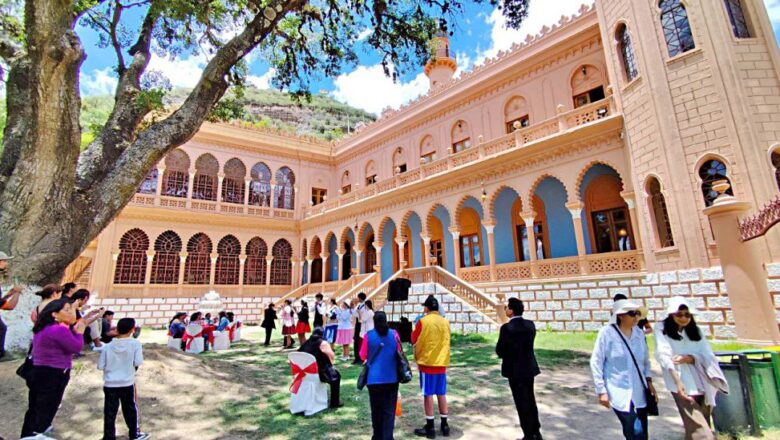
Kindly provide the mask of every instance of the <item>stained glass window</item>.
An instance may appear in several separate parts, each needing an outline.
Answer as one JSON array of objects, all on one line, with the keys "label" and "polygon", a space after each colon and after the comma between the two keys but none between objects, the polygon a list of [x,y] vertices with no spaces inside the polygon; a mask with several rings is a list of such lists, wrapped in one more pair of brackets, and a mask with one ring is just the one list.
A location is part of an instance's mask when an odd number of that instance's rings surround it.
[{"label": "stained glass window", "polygon": [[177,284],[179,275],[180,265],[180,253],[182,249],[182,242],[179,236],[173,231],[167,231],[159,235],[154,244],[155,255],[153,259],[151,271],[151,284]]},{"label": "stained glass window", "polygon": [[265,241],[259,237],[255,237],[249,241],[246,247],[246,253],[247,257],[245,264],[244,285],[262,285],[266,284],[266,271],[267,263],[266,259],[268,251]]},{"label": "stained glass window", "polygon": [[229,234],[220,240],[217,247],[218,257],[216,262],[215,275],[215,284],[222,285],[237,285],[239,282],[241,245],[237,238]]},{"label": "stained glass window", "polygon": [[661,10],[661,23],[667,45],[668,51],[670,58],[695,48],[695,45],[686,9],[679,0],[661,0],[659,7]]},{"label": "stained glass window", "polygon": [[[706,206],[711,206],[719,194],[713,188],[713,184],[718,181],[723,180],[730,182],[727,176],[727,169],[724,163],[718,160],[709,160],[702,165],[699,170],[699,174],[702,181],[702,191]],[[726,194],[733,195],[733,191],[731,187],[726,192]]]},{"label": "stained glass window", "polygon": [[208,236],[202,233],[198,233],[189,239],[187,246],[188,255],[185,264],[185,276],[184,278],[185,284],[209,284],[211,262],[210,261],[210,255],[212,251],[212,243]]},{"label": "stained glass window", "polygon": [[638,72],[634,50],[631,39],[626,26],[622,25],[618,32],[618,46],[622,60],[623,67],[626,77],[626,81],[630,82],[638,76]]},{"label": "stained glass window", "polygon": [[120,252],[117,259],[114,280],[114,284],[144,284],[145,280],[147,260],[147,252],[149,248],[149,240],[146,234],[140,229],[132,229],[124,234],[120,240],[119,246]]},{"label": "stained glass window", "polygon": [[291,279],[292,267],[291,263],[292,253],[292,248],[289,242],[283,239],[279,239],[274,245],[272,249],[272,253],[273,259],[271,265],[271,277],[270,284],[275,285],[291,285]]},{"label": "stained glass window", "polygon": [[734,36],[738,38],[750,38],[751,35],[748,23],[746,18],[741,0],[724,0],[726,8]]}]

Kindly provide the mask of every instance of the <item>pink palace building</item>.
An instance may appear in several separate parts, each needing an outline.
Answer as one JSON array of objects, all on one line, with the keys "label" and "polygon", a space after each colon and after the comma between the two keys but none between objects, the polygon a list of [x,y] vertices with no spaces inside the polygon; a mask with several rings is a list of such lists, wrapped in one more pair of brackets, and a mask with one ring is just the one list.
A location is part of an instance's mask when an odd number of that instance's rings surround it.
[{"label": "pink palace building", "polygon": [[[378,120],[336,143],[227,124],[205,124],[192,140],[168,154],[146,178],[132,201],[65,274],[96,291],[101,302],[121,315],[132,314],[148,325],[165,324],[175,311],[193,311],[205,293],[212,290],[247,323],[260,321],[264,305],[282,298],[310,298],[318,292],[340,300],[364,291],[395,318],[419,314],[420,297],[432,291],[439,295],[455,332],[493,332],[504,318],[500,301],[514,295],[526,301],[527,316],[541,328],[574,331],[596,331],[609,317],[612,298],[618,292],[645,302],[653,320],[671,295],[692,296],[700,310],[698,321],[714,338],[737,337],[738,329],[720,258],[731,250],[717,247],[706,210],[719,195],[712,184],[727,179],[727,193],[756,211],[776,197],[780,183],[780,53],[762,0],[601,0],[554,23],[459,77],[445,36],[437,37],[425,72],[430,79],[430,92],[399,109],[385,111]],[[750,244],[759,257],[769,295],[780,301],[780,226]],[[386,303],[387,282],[399,276],[413,281],[409,303]]]}]

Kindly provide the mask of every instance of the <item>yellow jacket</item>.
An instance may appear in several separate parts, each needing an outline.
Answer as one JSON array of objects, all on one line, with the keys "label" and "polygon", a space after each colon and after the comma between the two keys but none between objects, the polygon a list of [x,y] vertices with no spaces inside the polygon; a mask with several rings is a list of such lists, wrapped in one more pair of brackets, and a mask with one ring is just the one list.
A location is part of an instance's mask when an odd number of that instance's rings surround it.
[{"label": "yellow jacket", "polygon": [[437,312],[430,312],[420,320],[418,325],[421,327],[421,331],[415,343],[415,358],[418,365],[432,367],[448,367],[450,363],[450,325],[448,321]]}]

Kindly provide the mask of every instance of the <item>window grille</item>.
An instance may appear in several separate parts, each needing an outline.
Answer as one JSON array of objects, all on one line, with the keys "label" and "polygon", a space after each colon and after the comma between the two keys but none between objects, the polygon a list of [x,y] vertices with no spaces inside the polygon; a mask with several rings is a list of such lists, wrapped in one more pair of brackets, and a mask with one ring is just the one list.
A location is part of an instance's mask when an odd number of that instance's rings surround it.
[{"label": "window grille", "polygon": [[738,38],[751,38],[751,35],[748,23],[742,4],[741,0],[724,0],[726,8],[734,36]]},{"label": "window grille", "polygon": [[267,264],[266,260],[267,254],[267,246],[264,240],[256,236],[248,242],[246,249],[247,258],[245,262],[244,285],[262,285],[266,284],[266,270]]},{"label": "window grille", "polygon": [[149,240],[146,234],[140,229],[132,229],[124,234],[120,240],[119,246],[120,252],[117,259],[114,280],[114,284],[144,284],[145,280],[147,261],[147,252],[149,248]]},{"label": "window grille", "polygon": [[269,207],[271,200],[271,172],[267,165],[261,162],[259,162],[252,167],[251,174],[252,180],[250,184],[249,204],[253,206],[262,206]]},{"label": "window grille", "polygon": [[[713,184],[721,179],[730,182],[727,176],[727,169],[725,164],[718,160],[709,160],[702,165],[699,170],[699,174],[702,181],[702,191],[706,206],[711,206],[719,194],[713,188]],[[730,186],[726,193],[733,196],[733,190]]]},{"label": "window grille", "polygon": [[218,257],[216,262],[215,275],[215,284],[222,285],[239,285],[240,261],[241,248],[240,243],[233,235],[229,235],[220,240],[217,249]]},{"label": "window grille", "polygon": [[187,247],[188,254],[185,264],[185,284],[209,284],[210,280],[210,270],[211,266],[210,255],[212,251],[212,244],[210,239],[204,233],[199,233],[190,238]]},{"label": "window grille", "polygon": [[622,26],[618,35],[618,43],[624,71],[626,77],[626,81],[630,82],[638,76],[638,70],[634,50],[631,39],[626,26]]},{"label": "window grille", "polygon": [[156,240],[154,246],[155,253],[152,264],[150,280],[152,284],[177,284],[179,275],[180,265],[180,253],[182,249],[182,242],[179,236],[173,231],[167,231],[160,234]]},{"label": "window grille", "polygon": [[136,193],[145,194],[156,194],[157,189],[158,175],[158,171],[156,167],[149,171],[149,172],[141,183]]},{"label": "window grille", "polygon": [[294,209],[294,191],[295,177],[291,169],[287,167],[282,167],[277,171],[276,176],[277,181],[276,186],[275,197],[277,202],[275,207],[285,209]]},{"label": "window grille", "polygon": [[661,186],[657,179],[653,178],[648,184],[648,191],[650,199],[653,217],[660,247],[669,247],[674,246],[674,242],[671,225],[664,196],[661,191]]},{"label": "window grille", "polygon": [[291,285],[291,280],[292,264],[291,266],[292,249],[291,245],[285,239],[280,239],[273,245],[272,252],[273,259],[271,265],[271,277],[270,284],[275,285]]},{"label": "window grille", "polygon": [[661,10],[661,23],[666,41],[668,51],[670,58],[695,48],[695,46],[687,12],[685,8],[679,0],[661,0],[659,7]]}]

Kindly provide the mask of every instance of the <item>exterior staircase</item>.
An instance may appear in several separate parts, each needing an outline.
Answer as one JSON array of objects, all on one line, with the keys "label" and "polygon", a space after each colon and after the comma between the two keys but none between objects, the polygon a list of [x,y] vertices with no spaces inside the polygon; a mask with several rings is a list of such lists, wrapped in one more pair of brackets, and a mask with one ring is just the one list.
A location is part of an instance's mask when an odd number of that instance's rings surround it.
[{"label": "exterior staircase", "polygon": [[[288,298],[293,302],[322,292],[325,297],[329,296],[337,299],[337,303],[342,298],[349,298],[348,294],[354,290],[356,295],[357,291],[355,289],[367,280],[374,278],[376,274],[371,273],[355,275],[342,282],[341,286],[338,286],[338,282],[314,283],[310,283],[304,284],[288,293],[275,302],[276,308],[281,307]],[[331,289],[336,286],[335,290]]]},{"label": "exterior staircase", "polygon": [[390,281],[401,277],[409,279],[413,285],[420,284],[434,283],[441,286],[482,314],[492,324],[499,325],[506,322],[507,318],[502,304],[451,273],[437,266],[403,269],[395,273],[387,280],[367,295],[367,299],[372,300],[375,310],[381,310],[387,303],[388,288]]}]

